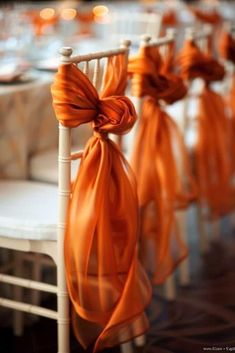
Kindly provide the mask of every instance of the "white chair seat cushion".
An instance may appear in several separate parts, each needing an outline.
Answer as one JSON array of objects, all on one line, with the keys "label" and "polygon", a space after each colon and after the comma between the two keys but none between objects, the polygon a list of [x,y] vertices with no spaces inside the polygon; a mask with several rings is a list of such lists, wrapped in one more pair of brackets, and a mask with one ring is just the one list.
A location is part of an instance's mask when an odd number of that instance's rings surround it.
[{"label": "white chair seat cushion", "polygon": [[1,180],[0,185],[0,236],[35,240],[56,240],[57,216],[57,192],[58,190],[56,186],[42,183],[25,181],[9,181]]},{"label": "white chair seat cushion", "polygon": [[[36,155],[31,158],[30,162],[29,171],[30,177],[33,181],[34,180],[57,184],[58,182],[58,153],[57,149],[53,149]],[[78,167],[80,162],[80,159],[76,160],[71,163],[71,176],[72,180],[74,180],[77,174]]]}]

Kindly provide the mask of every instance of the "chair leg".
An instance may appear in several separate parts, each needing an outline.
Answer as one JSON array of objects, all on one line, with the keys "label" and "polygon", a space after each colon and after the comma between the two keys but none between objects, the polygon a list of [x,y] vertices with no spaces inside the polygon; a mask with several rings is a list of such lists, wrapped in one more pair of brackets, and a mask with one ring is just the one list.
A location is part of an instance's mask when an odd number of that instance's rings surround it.
[{"label": "chair leg", "polygon": [[206,230],[205,223],[203,216],[203,211],[201,206],[199,204],[197,207],[197,212],[199,236],[199,243],[200,251],[202,255],[206,254],[209,250],[209,244],[208,235]]},{"label": "chair leg", "polygon": [[166,279],[165,284],[165,294],[166,298],[168,301],[172,301],[175,300],[176,296],[176,290],[174,278],[174,274],[172,274]]},{"label": "chair leg", "polygon": [[130,342],[128,342],[121,344],[120,348],[121,352],[122,353],[132,353],[134,352],[131,340]]},{"label": "chair leg", "polygon": [[[181,236],[186,245],[188,246],[189,240],[188,242],[187,223],[187,211],[179,211],[176,213],[178,228]],[[187,257],[187,258],[183,260],[179,266],[179,281],[182,286],[186,286],[189,285],[190,281],[189,262],[189,257]]]},{"label": "chair leg", "polygon": [[[41,263],[41,259],[42,255],[40,254],[34,254],[33,261],[33,271],[32,276],[34,281],[40,282],[41,280],[42,274],[41,272],[42,268]],[[31,300],[32,304],[38,306],[39,306],[41,299],[41,292],[37,290],[34,290],[32,293]],[[34,314],[33,319],[34,321],[38,321],[39,317],[35,315]]]},{"label": "chair leg", "polygon": [[[23,335],[24,325],[24,313],[20,311],[16,310],[14,310],[13,315],[13,330],[15,335],[17,336],[21,336]],[[20,277],[22,276],[22,267],[23,265],[22,256],[23,255],[18,252],[17,251],[14,255],[14,272],[15,276]],[[13,290],[14,299],[21,302],[23,299],[23,288],[19,286],[14,286],[14,292]]]},{"label": "chair leg", "polygon": [[143,347],[146,343],[146,335],[141,335],[143,336],[136,337],[134,340],[135,345],[138,347]]},{"label": "chair leg", "polygon": [[58,353],[70,353],[70,329],[69,322],[70,324],[69,315],[69,301],[66,283],[65,276],[65,270],[62,258],[64,257],[60,256],[60,260],[57,267],[57,287],[58,285],[57,300],[58,316],[57,323],[58,345]]}]

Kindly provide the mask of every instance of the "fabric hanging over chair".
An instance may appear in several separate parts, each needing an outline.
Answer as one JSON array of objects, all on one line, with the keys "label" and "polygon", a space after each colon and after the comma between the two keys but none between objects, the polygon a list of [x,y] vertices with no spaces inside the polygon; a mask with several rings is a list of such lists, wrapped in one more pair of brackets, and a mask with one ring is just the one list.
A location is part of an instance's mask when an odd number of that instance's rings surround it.
[{"label": "fabric hanging over chair", "polygon": [[214,219],[228,213],[234,206],[234,190],[231,183],[232,175],[232,167],[229,152],[229,121],[226,112],[226,106],[222,96],[212,90],[211,85],[212,82],[222,80],[225,74],[223,66],[219,62],[212,58],[211,53],[203,53],[192,40],[186,42],[178,58],[178,62],[181,70],[182,77],[186,80],[191,80],[195,78],[202,78],[205,84],[204,88],[199,97],[199,106],[197,115],[198,129],[198,137],[195,149],[195,166],[196,176],[199,192],[199,202],[208,208],[208,217]]},{"label": "fabric hanging over chair", "polygon": [[136,121],[136,113],[134,107],[129,99],[123,96],[126,84],[127,74],[127,61],[125,55],[109,57],[105,80],[105,86],[100,96],[87,77],[73,64],[60,66],[52,87],[53,103],[57,118],[66,127],[76,127],[81,124],[91,122],[94,130],[94,136],[90,138],[84,150],[76,180],[72,187],[72,194],[68,212],[67,227],[65,238],[65,260],[67,281],[69,293],[74,308],[73,323],[76,336],[84,348],[94,344],[94,352],[129,340],[144,333],[148,327],[144,311],[151,298],[151,287],[147,277],[137,258],[138,228],[138,205],[135,179],[133,173],[116,144],[109,139],[108,133],[121,134],[128,132]]},{"label": "fabric hanging over chair", "polygon": [[[143,104],[132,159],[132,165],[137,177],[139,198],[141,213],[141,236],[140,249],[142,260],[148,270],[152,275],[153,282],[159,284],[163,283],[176,267],[189,253],[176,227],[175,218],[175,209],[186,208],[195,196],[195,186],[191,176],[188,157],[181,134],[175,122],[164,110],[161,105],[162,101],[171,104],[184,97],[187,91],[182,79],[171,72],[174,47],[170,46],[165,62],[160,56],[158,48],[151,46],[141,47],[137,56],[130,58],[128,67],[128,71],[132,78],[132,96],[143,97]],[[149,263],[151,251],[153,261]]]}]

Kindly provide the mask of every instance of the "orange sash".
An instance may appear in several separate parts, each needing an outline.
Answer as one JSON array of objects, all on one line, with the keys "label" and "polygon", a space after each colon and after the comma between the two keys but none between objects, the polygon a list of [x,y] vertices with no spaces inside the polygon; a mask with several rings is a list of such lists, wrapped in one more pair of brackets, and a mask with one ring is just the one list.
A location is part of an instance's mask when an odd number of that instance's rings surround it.
[{"label": "orange sash", "polygon": [[219,51],[221,56],[225,59],[231,61],[234,65],[235,63],[235,40],[231,34],[227,31],[223,31],[219,43]]},{"label": "orange sash", "polygon": [[190,9],[193,13],[196,18],[197,19],[202,22],[207,23],[214,25],[217,25],[221,23],[222,19],[221,15],[215,10],[215,9],[209,12],[207,12],[203,11],[198,8],[193,7],[189,7]]},{"label": "orange sash", "polygon": [[145,273],[137,259],[138,206],[135,180],[129,165],[122,155],[118,147],[108,137],[108,133],[122,134],[128,131],[133,125],[136,119],[136,113],[130,100],[123,95],[126,83],[126,58],[123,54],[109,59],[105,80],[105,87],[100,96],[88,78],[73,64],[60,66],[52,87],[53,103],[57,118],[65,126],[74,127],[84,123],[92,122],[94,130],[94,135],[88,142],[83,153],[78,174],[73,186],[67,221],[67,228],[65,238],[65,259],[67,282],[70,297],[74,308],[77,315],[72,318],[76,336],[84,348],[94,343],[94,351],[118,344],[141,334],[146,330],[148,326],[144,311],[151,298],[151,288]]},{"label": "orange sash", "polygon": [[232,206],[231,201],[231,165],[229,157],[229,140],[228,119],[225,113],[226,107],[222,98],[219,94],[213,92],[209,85],[211,81],[221,80],[224,76],[224,68],[208,54],[203,54],[193,41],[188,41],[182,50],[178,59],[181,69],[181,73],[184,78],[188,80],[198,77],[202,78],[205,82],[205,87],[199,98],[198,127],[198,139],[195,152],[195,164],[196,174],[199,190],[200,202],[209,207],[209,214],[211,218],[216,218],[228,212]]},{"label": "orange sash", "polygon": [[[141,97],[145,96],[136,139],[132,161],[133,168],[137,176],[139,201],[142,212],[142,224],[140,249],[143,262],[152,273],[154,283],[163,283],[168,275],[173,271],[177,264],[187,256],[187,249],[183,241],[175,228],[175,208],[186,207],[195,195],[187,156],[182,137],[176,124],[160,106],[159,101],[163,100],[168,103],[172,103],[180,99],[185,95],[187,90],[180,78],[170,72],[172,53],[170,53],[166,63],[163,63],[157,47],[142,47],[138,55],[130,59],[128,69],[133,78],[132,94]],[[148,263],[152,253],[153,261]],[[180,160],[181,168],[176,160]]]},{"label": "orange sash", "polygon": [[227,31],[224,31],[221,36],[221,39],[219,43],[219,51],[221,56],[225,59],[229,61],[233,64],[233,74],[232,81],[228,97],[226,97],[226,102],[228,105],[229,110],[230,108],[230,113],[231,119],[229,119],[229,123],[230,125],[229,129],[230,135],[230,146],[232,170],[233,176],[235,175],[235,157],[234,159],[235,153],[235,98],[234,100],[235,94],[235,76],[234,72],[235,58],[235,40],[232,35],[232,34]]},{"label": "orange sash", "polygon": [[25,12],[26,16],[28,16],[30,19],[34,27],[35,34],[36,36],[40,36],[42,35],[45,28],[49,26],[54,26],[58,23],[59,19],[59,18],[58,14],[55,14],[48,18],[42,18],[40,15],[40,11],[32,9]]}]

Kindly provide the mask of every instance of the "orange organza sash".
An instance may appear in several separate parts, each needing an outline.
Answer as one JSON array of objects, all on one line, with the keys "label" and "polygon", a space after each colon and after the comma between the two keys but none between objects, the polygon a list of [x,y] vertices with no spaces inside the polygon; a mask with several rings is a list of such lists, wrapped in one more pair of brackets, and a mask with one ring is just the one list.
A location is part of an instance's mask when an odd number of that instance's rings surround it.
[{"label": "orange organza sash", "polygon": [[166,26],[170,26],[174,27],[178,25],[178,23],[177,12],[175,10],[171,9],[167,10],[165,10],[167,11],[163,13],[162,22],[163,25]]},{"label": "orange organza sash", "polygon": [[221,56],[225,59],[231,61],[234,65],[235,63],[235,40],[231,34],[229,32],[225,31],[223,31],[221,36],[219,44],[219,51]]},{"label": "orange organza sash", "polygon": [[214,25],[220,24],[222,20],[222,18],[220,14],[215,10],[208,12],[203,11],[198,8],[193,7],[189,7],[192,12],[196,18],[197,19],[202,22],[207,23]]},{"label": "orange organza sash", "polygon": [[94,134],[85,147],[77,177],[73,185],[67,220],[67,228],[65,238],[65,259],[67,283],[70,297],[76,314],[73,319],[73,324],[76,336],[84,348],[94,343],[94,351],[118,344],[144,332],[148,326],[144,311],[150,300],[151,294],[151,288],[145,273],[137,259],[138,206],[135,181],[131,169],[118,148],[108,137],[109,132],[123,134],[132,127],[136,119],[136,114],[133,106],[129,99],[121,95],[126,84],[126,58],[123,54],[109,59],[105,80],[105,87],[100,96],[88,78],[73,64],[60,66],[52,87],[53,103],[57,118],[65,126],[74,127],[84,123],[92,122]]},{"label": "orange organza sash", "polygon": [[222,98],[219,94],[213,92],[209,85],[211,81],[221,80],[224,76],[224,70],[222,66],[208,54],[203,54],[193,41],[187,41],[180,54],[178,62],[181,68],[181,73],[184,78],[188,80],[198,77],[202,78],[205,82],[205,87],[199,97],[198,126],[198,139],[195,151],[195,163],[196,175],[199,188],[199,192],[200,202],[209,207],[209,213],[211,217],[218,217],[229,211],[232,206],[231,201],[231,165],[229,157],[229,140],[228,119],[225,113],[226,107]]},{"label": "orange organza sash", "polygon": [[37,36],[41,36],[43,33],[46,27],[50,26],[54,26],[58,23],[59,19],[58,13],[57,15],[56,12],[53,16],[53,14],[49,17],[48,18],[44,18],[40,16],[40,12],[41,11],[32,9],[25,12],[26,16],[28,16],[30,19],[34,27],[35,35]]},{"label": "orange organza sash", "polygon": [[233,71],[231,79],[231,83],[229,88],[228,97],[226,97],[226,103],[228,104],[228,108],[230,111],[231,120],[229,118],[230,144],[231,160],[233,176],[235,175],[235,157],[234,159],[235,153],[235,98],[235,76],[234,72],[235,58],[235,40],[232,35],[232,34],[227,31],[224,31],[221,36],[221,39],[219,43],[219,51],[221,56],[225,59],[231,62],[233,65],[232,69]]},{"label": "orange organza sash", "polygon": [[147,269],[151,271],[154,283],[162,283],[173,270],[177,264],[187,256],[187,249],[175,226],[175,208],[183,208],[187,206],[194,196],[194,188],[189,167],[188,159],[182,138],[176,124],[160,106],[159,101],[163,100],[168,103],[173,103],[185,95],[186,89],[181,79],[170,72],[172,52],[164,64],[157,48],[151,47],[141,48],[138,55],[130,59],[128,69],[133,79],[132,94],[141,98],[145,95],[132,160],[132,165],[137,177],[138,185],[138,192],[142,216],[141,242],[140,246],[142,259]]}]

